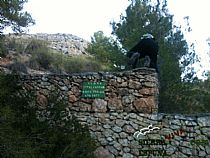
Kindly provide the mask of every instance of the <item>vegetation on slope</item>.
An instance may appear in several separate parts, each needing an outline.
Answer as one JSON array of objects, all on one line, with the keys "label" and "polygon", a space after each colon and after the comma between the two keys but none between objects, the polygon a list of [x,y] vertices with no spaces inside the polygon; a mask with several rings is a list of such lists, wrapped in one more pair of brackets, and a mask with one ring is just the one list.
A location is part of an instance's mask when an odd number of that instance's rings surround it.
[{"label": "vegetation on slope", "polygon": [[48,43],[46,41],[40,40],[30,39],[32,40],[16,39],[11,39],[7,38],[6,42],[4,44],[8,51],[5,54],[5,56],[10,56],[8,55],[13,54],[13,58],[15,58],[15,63],[14,63],[8,67],[12,70],[13,70],[22,72],[27,73],[27,68],[28,68],[45,72],[57,73],[57,74],[77,72],[100,71],[105,70],[103,71],[110,70],[109,65],[105,63],[102,63],[93,56],[89,55],[72,55],[74,56],[67,55],[62,53],[64,52],[59,52],[48,47]]},{"label": "vegetation on slope", "polygon": [[[56,93],[52,94],[47,106],[43,110],[43,108],[40,109],[35,103],[35,98],[33,93],[29,94],[21,93],[21,86],[17,82],[17,76],[11,75],[5,75],[1,74],[0,77],[0,158],[48,158],[46,157],[54,158],[76,158],[85,158],[83,157],[92,158],[93,156],[93,152],[96,148],[95,143],[90,136],[88,128],[79,124],[75,117],[69,118],[66,110],[65,112],[65,104],[60,101]],[[25,94],[24,96],[20,94]]]}]

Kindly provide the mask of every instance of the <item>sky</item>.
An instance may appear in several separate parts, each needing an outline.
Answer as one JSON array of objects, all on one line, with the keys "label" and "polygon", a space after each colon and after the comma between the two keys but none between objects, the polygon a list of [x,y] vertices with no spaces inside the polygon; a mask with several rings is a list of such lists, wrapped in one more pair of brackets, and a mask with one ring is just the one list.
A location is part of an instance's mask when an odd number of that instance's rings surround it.
[{"label": "sky", "polygon": [[183,17],[188,16],[189,16],[189,24],[192,30],[192,31],[188,33],[183,29],[184,34],[186,39],[189,43],[194,43],[195,45],[195,50],[201,59],[201,63],[203,67],[201,69],[197,66],[196,66],[198,70],[198,76],[201,76],[202,74],[203,69],[208,70],[210,70],[210,58],[208,54],[209,51],[210,53],[210,48],[206,40],[210,37],[210,10],[209,8],[210,4],[210,0],[168,0],[168,6],[169,10],[174,16],[174,20],[177,25],[187,26],[186,25],[186,23],[184,23]]},{"label": "sky", "polygon": [[[25,5],[25,10],[29,12],[35,20],[36,24],[29,28],[29,33],[69,33],[90,41],[91,38],[95,32],[99,31],[103,31],[106,36],[110,36],[112,29],[110,24],[113,20],[117,22],[119,21],[120,15],[124,13],[126,9],[129,4],[128,0],[29,0]],[[210,60],[207,54],[210,49],[206,41],[207,38],[210,37],[210,10],[209,8],[210,4],[210,0],[168,0],[168,6],[170,13],[174,15],[174,20],[177,25],[187,26],[182,17],[189,16],[189,23],[192,30],[190,33],[185,32],[185,36],[188,42],[192,42],[196,44],[195,50],[201,55],[203,64],[206,69],[210,69]]]},{"label": "sky", "polygon": [[80,37],[90,41],[92,35],[93,37],[93,33],[99,31],[99,30],[103,31],[106,35],[110,35],[112,29],[109,23],[115,19],[119,19],[120,14],[125,11],[125,10],[128,5],[128,0],[29,0],[29,2],[25,4],[25,8],[32,16],[36,21],[36,25],[30,28],[30,33],[69,33]]}]

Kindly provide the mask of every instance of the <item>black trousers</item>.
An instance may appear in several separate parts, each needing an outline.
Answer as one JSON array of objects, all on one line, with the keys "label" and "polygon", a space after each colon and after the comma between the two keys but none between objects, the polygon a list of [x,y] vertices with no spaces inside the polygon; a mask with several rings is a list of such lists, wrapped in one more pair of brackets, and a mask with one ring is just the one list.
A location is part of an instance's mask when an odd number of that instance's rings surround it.
[{"label": "black trousers", "polygon": [[[143,64],[147,67],[156,69],[157,73],[158,72],[157,61],[157,54],[153,54],[149,53],[146,54],[137,52],[129,52],[128,58],[129,57],[130,59],[128,61],[128,65],[131,65],[133,69],[135,69],[139,60],[139,59],[143,58],[145,59],[145,63],[150,63],[148,64]],[[149,56],[149,60],[148,58]]]}]

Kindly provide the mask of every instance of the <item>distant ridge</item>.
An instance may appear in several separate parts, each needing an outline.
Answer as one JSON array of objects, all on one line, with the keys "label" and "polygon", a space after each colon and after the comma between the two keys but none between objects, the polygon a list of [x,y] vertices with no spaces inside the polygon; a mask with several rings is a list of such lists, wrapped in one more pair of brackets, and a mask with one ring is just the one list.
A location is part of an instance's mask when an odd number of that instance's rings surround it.
[{"label": "distant ridge", "polygon": [[[90,43],[87,41],[77,36],[70,34],[57,33],[57,34],[38,33],[36,34],[5,34],[5,42],[4,44],[7,49],[5,52],[5,56],[0,56],[0,72],[4,72],[9,73],[14,72],[22,74],[45,74],[56,73],[65,74],[66,72],[70,72],[74,69],[81,68],[80,62],[83,62],[83,69],[87,69],[94,65],[91,65],[92,59],[90,61],[89,57],[93,57],[88,53],[87,53],[86,49]],[[37,49],[34,45],[33,40],[40,40],[47,43],[45,46],[57,51],[51,51],[49,52],[53,54],[47,54],[45,51],[44,54],[39,54],[39,51],[34,51],[37,53],[33,54],[31,53],[33,49]],[[68,60],[57,61],[61,58],[56,58],[56,56],[52,53],[58,53],[58,57],[62,52],[64,58]],[[69,56],[71,58],[65,58],[65,56]],[[67,62],[64,64],[61,62]],[[74,66],[75,64],[80,66]],[[49,57],[52,55],[52,58]]]},{"label": "distant ridge", "polygon": [[77,55],[88,54],[85,49],[86,49],[89,43],[89,42],[77,36],[70,34],[65,34],[61,33],[53,34],[42,33],[39,33],[35,34],[8,34],[7,36],[11,38],[14,38],[19,39],[17,38],[24,39],[34,39],[43,40],[49,42],[49,47],[56,50],[61,51],[65,54],[70,55]]}]

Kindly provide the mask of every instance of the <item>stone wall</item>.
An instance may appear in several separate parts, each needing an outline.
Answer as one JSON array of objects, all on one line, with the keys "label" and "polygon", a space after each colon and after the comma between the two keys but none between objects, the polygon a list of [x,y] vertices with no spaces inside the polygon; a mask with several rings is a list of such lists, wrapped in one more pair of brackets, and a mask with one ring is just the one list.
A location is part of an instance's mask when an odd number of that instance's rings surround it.
[{"label": "stone wall", "polygon": [[[196,117],[198,116],[173,115],[165,114],[148,114],[124,112],[95,113],[84,113],[80,112],[75,114],[81,122],[89,125],[92,136],[98,143],[99,147],[96,152],[97,157],[101,158],[106,152],[108,158],[145,158],[149,157],[156,158],[160,157],[175,158],[189,158],[187,157],[195,158],[199,157],[200,158],[210,158],[210,115],[202,116]],[[147,127],[152,124],[154,128],[155,127],[159,127],[159,130],[155,130],[150,132],[145,135],[140,135],[136,138],[134,134],[142,129]]]},{"label": "stone wall", "polygon": [[[65,75],[39,75],[35,76],[31,75],[21,76],[21,80],[24,86],[28,90],[36,90],[37,94],[37,102],[42,106],[47,106],[48,98],[49,93],[57,89],[61,93],[60,97],[68,104],[71,114],[76,116],[81,123],[88,125],[92,136],[96,141],[98,146],[99,146],[95,152],[96,158],[135,158],[158,157],[183,158],[188,157],[197,158],[210,157],[210,115],[200,116],[196,116],[174,115],[157,113],[158,105],[158,84],[157,75],[154,70],[142,68],[137,70],[114,73],[106,73],[102,72],[96,73],[88,73]],[[105,82],[105,98],[82,98],[82,83],[87,81],[90,82]]]},{"label": "stone wall", "polygon": [[[67,102],[70,110],[75,111],[107,113],[110,112],[137,112],[152,113],[158,110],[157,104],[158,86],[157,75],[154,70],[146,69],[137,69],[133,71],[129,71],[114,73],[105,73],[101,72],[97,73],[82,73],[66,75],[26,75],[21,77],[22,82],[24,83],[24,87],[28,90],[35,90],[38,96],[37,101],[45,99],[47,103],[47,97],[49,93],[57,89],[61,94],[61,98]],[[100,99],[82,98],[82,84],[85,82],[105,82],[105,97]]]}]

